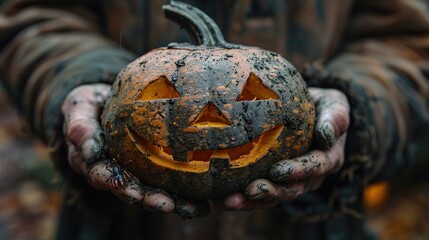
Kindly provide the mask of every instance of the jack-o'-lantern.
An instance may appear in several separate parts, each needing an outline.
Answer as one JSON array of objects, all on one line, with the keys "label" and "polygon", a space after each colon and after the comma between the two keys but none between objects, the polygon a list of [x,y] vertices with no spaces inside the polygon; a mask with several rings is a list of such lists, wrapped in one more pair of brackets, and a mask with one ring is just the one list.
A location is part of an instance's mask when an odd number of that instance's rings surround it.
[{"label": "jack-o'-lantern", "polygon": [[165,14],[170,18],[181,23],[191,34],[196,45],[175,43],[163,48],[153,50],[137,59],[122,70],[113,86],[111,99],[107,102],[102,119],[109,148],[109,154],[127,170],[149,185],[158,187],[183,196],[196,199],[216,198],[241,189],[252,180],[265,177],[271,165],[276,161],[293,158],[306,152],[311,144],[314,118],[314,110],[309,98],[305,83],[295,68],[278,54],[257,48],[231,44],[224,41],[219,29],[209,17],[199,10],[183,3],[175,2],[164,6]]}]

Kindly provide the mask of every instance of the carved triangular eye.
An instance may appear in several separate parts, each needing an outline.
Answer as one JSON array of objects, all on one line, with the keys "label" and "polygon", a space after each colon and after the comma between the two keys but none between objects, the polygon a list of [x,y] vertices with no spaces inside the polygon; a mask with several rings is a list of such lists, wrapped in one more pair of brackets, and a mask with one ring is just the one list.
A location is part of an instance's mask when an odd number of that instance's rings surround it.
[{"label": "carved triangular eye", "polygon": [[213,103],[209,102],[190,125],[190,126],[203,127],[222,127],[231,125],[230,121],[224,116],[221,112]]},{"label": "carved triangular eye", "polygon": [[242,91],[240,95],[237,99],[237,101],[245,101],[260,100],[279,99],[279,98],[278,94],[265,85],[263,83],[261,79],[253,73],[250,73],[250,74],[246,82],[243,87]]},{"label": "carved triangular eye", "polygon": [[180,97],[180,95],[171,83],[165,76],[162,76],[157,79],[149,83],[142,91],[137,97],[136,100],[146,100],[167,99],[176,98]]}]

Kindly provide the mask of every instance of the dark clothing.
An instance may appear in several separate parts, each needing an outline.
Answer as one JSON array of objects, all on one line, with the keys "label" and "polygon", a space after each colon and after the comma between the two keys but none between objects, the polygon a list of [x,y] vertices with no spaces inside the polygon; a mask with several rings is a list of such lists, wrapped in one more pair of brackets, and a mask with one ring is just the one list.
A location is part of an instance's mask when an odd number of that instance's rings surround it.
[{"label": "dark clothing", "polygon": [[[352,107],[350,130],[348,134],[345,165],[339,173],[329,177],[318,191],[304,196],[298,200],[271,210],[262,211],[217,213],[202,219],[183,221],[174,216],[166,217],[128,209],[113,210],[110,203],[98,213],[99,201],[117,201],[88,189],[80,178],[73,173],[67,164],[62,132],[61,103],[70,90],[82,84],[103,82],[111,83],[125,65],[150,49],[176,41],[187,41],[186,34],[163,16],[161,8],[165,1],[73,0],[7,0],[2,5],[0,19],[0,76],[20,110],[28,120],[36,134],[47,142],[52,149],[55,163],[65,178],[79,186],[81,194],[77,203],[65,206],[65,214],[61,225],[63,233],[68,232],[83,239],[104,239],[129,236],[133,239],[141,238],[150,232],[160,234],[157,229],[165,226],[172,230],[165,233],[179,239],[191,235],[198,239],[283,239],[288,234],[315,239],[342,239],[338,230],[333,231],[338,223],[347,235],[344,239],[359,238],[362,224],[354,218],[361,216],[360,198],[363,188],[368,182],[390,177],[408,165],[428,123],[429,67],[429,3],[423,0],[322,0],[206,1],[200,0],[186,1],[208,13],[219,24],[229,42],[257,46],[278,52],[300,69],[308,80],[309,85],[336,88],[345,92]],[[333,217],[330,221],[309,225],[289,220],[296,217],[317,220]],[[306,66],[324,66],[322,73],[311,67],[304,70],[305,63],[317,63]]]}]

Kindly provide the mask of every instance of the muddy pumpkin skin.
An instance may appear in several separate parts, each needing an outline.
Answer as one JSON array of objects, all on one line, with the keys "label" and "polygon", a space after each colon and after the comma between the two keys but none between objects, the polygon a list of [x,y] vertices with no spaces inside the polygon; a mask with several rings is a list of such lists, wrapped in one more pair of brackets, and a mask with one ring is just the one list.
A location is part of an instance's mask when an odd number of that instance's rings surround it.
[{"label": "muddy pumpkin skin", "polygon": [[208,199],[221,197],[233,192],[242,190],[247,184],[256,179],[265,177],[271,165],[279,160],[294,158],[308,151],[311,144],[315,116],[305,83],[295,68],[278,54],[254,47],[235,45],[206,46],[202,45],[173,44],[168,47],[153,50],[137,59],[122,70],[112,88],[112,96],[106,104],[102,118],[109,154],[127,170],[136,176],[144,183],[191,199]]}]

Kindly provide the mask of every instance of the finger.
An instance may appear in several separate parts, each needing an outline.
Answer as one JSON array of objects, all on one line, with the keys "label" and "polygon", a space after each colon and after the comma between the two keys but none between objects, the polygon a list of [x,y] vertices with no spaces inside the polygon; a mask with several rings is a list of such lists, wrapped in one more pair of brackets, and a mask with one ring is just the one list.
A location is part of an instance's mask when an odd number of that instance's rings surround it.
[{"label": "finger", "polygon": [[86,163],[81,156],[80,153],[77,152],[74,145],[70,144],[68,144],[68,160],[69,164],[73,171],[79,174],[84,174],[86,171],[87,173],[87,165]]},{"label": "finger", "polygon": [[273,183],[272,184],[269,180],[263,179],[258,179],[248,184],[244,191],[245,195],[250,199],[252,200],[267,201],[278,198],[278,193],[276,188]]},{"label": "finger", "polygon": [[346,96],[341,92],[337,90],[331,89],[310,88],[309,91],[316,108],[317,116],[317,120],[315,130],[315,138],[320,147],[324,149],[328,149],[335,143],[336,139],[347,131],[349,125],[350,119],[349,113],[350,109]]},{"label": "finger", "polygon": [[231,194],[225,198],[224,203],[224,207],[228,210],[244,210],[261,209],[274,207],[280,203],[278,196],[277,191],[274,187],[268,180],[262,179],[258,179],[253,182],[246,187],[244,193],[235,193]]},{"label": "finger", "polygon": [[164,213],[169,213],[174,211],[174,202],[171,197],[159,190],[156,190],[142,186],[139,181],[135,178],[125,182],[122,187],[120,183],[112,181],[112,174],[114,174],[109,166],[109,161],[100,161],[91,165],[85,175],[89,184],[95,189],[111,191],[114,195],[130,204],[136,204],[141,203],[146,210]]},{"label": "finger", "polygon": [[346,134],[343,134],[333,146],[333,147],[326,151],[314,150],[300,157],[290,160],[283,160],[273,164],[269,172],[269,177],[272,181],[281,182],[295,182],[302,181],[323,176],[338,170],[342,165],[344,161],[344,147],[346,138]]},{"label": "finger", "polygon": [[276,184],[274,185],[278,193],[278,199],[281,201],[290,201],[294,200],[302,195],[308,191],[308,186],[310,185],[306,182],[295,182],[297,183],[283,184]]},{"label": "finger", "polygon": [[208,203],[207,201],[197,200],[192,201],[187,199],[177,198],[179,199],[175,199],[175,206],[177,214],[182,217],[186,219],[190,218],[201,217],[206,215],[210,212],[210,208]]},{"label": "finger", "polygon": [[270,183],[267,185],[270,185],[270,191],[263,190],[255,186],[262,184],[262,183],[266,184],[270,181],[263,179],[259,179],[248,185],[247,189],[245,190],[245,194],[237,193],[232,194],[227,197],[224,202],[225,208],[229,210],[242,210],[265,209],[274,207],[281,203],[281,202],[294,200],[303,194],[307,192],[309,184],[304,182],[284,184]]},{"label": "finger", "polygon": [[[285,201],[290,201],[295,199],[303,194],[307,191],[309,184],[305,182],[288,183],[284,183],[278,184],[279,183],[270,182],[270,191],[261,191],[257,188],[253,188],[253,195],[249,195],[247,196],[253,200],[257,200],[263,204],[263,206],[271,205],[273,203],[277,203]],[[247,187],[252,189],[252,183]],[[268,182],[270,181],[264,180]],[[265,179],[260,179],[263,180]],[[259,180],[255,181],[256,182]]]},{"label": "finger", "polygon": [[265,179],[259,179],[254,181],[247,186],[245,190],[245,194],[249,199],[258,201],[265,204],[269,204],[273,202],[285,201],[293,199],[300,195],[304,193],[307,185],[305,182],[298,183],[278,184]]},{"label": "finger", "polygon": [[[318,177],[307,181],[295,183],[286,183],[286,184],[271,182],[265,179],[258,179],[251,183],[246,187],[245,194],[250,200],[259,201],[262,207],[269,207],[274,205],[282,201],[292,200],[308,191],[313,191],[320,187],[325,177]],[[264,187],[260,188],[262,184]]]},{"label": "finger", "polygon": [[66,137],[71,144],[75,145],[77,151],[81,153],[84,159],[89,162],[100,156],[101,152],[101,147],[103,143],[102,131],[98,119],[100,112],[100,106],[106,97],[110,89],[109,85],[82,86],[77,88],[70,93],[62,105],[62,111],[65,117],[65,127]]},{"label": "finger", "polygon": [[243,193],[240,193],[236,192],[238,193],[233,193],[227,196],[224,201],[224,208],[228,210],[250,210],[255,208],[257,204],[256,201],[248,199]]},{"label": "finger", "polygon": [[[158,189],[154,189],[146,187],[144,189],[143,199],[141,202],[145,210],[153,212],[166,213],[172,213],[175,209],[175,205],[173,199],[166,193]],[[143,189],[140,185],[138,185],[140,190]]]}]

